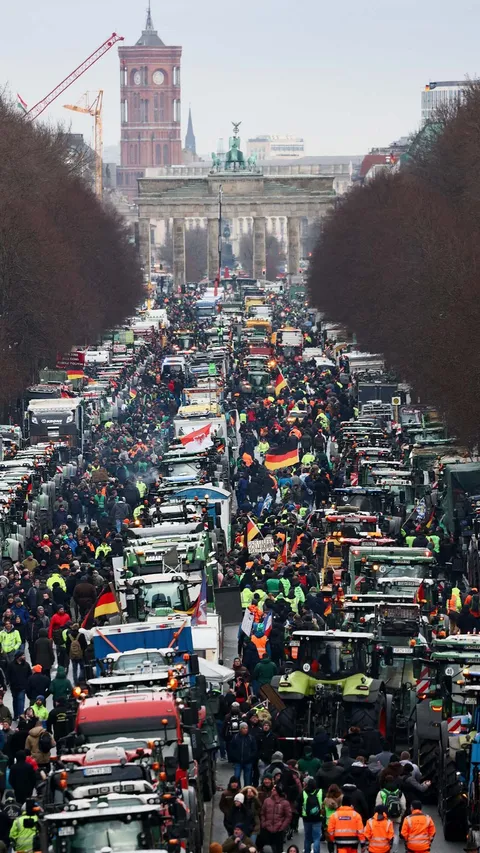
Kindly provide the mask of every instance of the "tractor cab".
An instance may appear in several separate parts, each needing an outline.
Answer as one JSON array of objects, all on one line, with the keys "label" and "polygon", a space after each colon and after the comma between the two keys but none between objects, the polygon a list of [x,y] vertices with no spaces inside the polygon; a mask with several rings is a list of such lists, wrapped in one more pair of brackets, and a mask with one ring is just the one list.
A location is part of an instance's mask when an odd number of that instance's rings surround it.
[{"label": "tractor cab", "polygon": [[432,552],[427,549],[399,548],[377,548],[369,550],[366,546],[350,549],[349,562],[349,575],[352,593],[366,594],[371,593],[409,596],[411,602],[421,604],[423,612],[433,613],[436,609],[437,592],[433,574],[436,562]]}]

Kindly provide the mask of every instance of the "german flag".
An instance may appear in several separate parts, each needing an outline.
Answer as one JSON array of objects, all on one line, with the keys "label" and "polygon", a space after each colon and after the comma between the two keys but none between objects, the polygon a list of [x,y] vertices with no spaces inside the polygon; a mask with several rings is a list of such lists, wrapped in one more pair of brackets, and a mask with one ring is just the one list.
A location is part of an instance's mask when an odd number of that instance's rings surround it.
[{"label": "german flag", "polygon": [[250,517],[248,517],[247,528],[246,527],[247,537],[247,542],[249,542],[262,533],[260,530]]},{"label": "german flag", "polygon": [[275,448],[270,448],[265,457],[265,467],[269,470],[273,471],[282,469],[299,463],[298,443],[296,439],[295,439]]},{"label": "german flag", "polygon": [[108,589],[101,593],[96,602],[94,607],[94,611],[93,615],[95,619],[101,616],[110,615],[119,612],[119,607],[115,595],[111,589]]},{"label": "german flag", "polygon": [[81,379],[85,378],[85,374],[83,370],[79,369],[80,370],[67,370],[67,376],[68,380],[74,380]]},{"label": "german flag", "polygon": [[291,554],[294,555],[297,550],[302,542],[303,536],[302,534],[298,535],[297,536],[291,550]]},{"label": "german flag", "polygon": [[277,558],[275,562],[275,568],[278,568],[282,564],[286,565],[288,560],[288,540],[286,536],[285,540],[284,545],[281,552]]},{"label": "german flag", "polygon": [[135,399],[136,398],[138,393],[137,390],[133,389],[130,389],[129,394],[129,395],[131,399]]},{"label": "german flag", "polygon": [[275,381],[275,386],[274,386],[276,398],[277,396],[278,398],[284,388],[288,388],[288,385],[281,371],[279,370],[277,377]]}]

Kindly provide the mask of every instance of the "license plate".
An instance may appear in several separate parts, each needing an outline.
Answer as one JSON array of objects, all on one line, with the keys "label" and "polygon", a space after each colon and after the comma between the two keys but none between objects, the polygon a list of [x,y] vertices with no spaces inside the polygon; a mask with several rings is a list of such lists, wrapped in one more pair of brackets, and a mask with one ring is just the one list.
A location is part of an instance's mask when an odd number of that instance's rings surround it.
[{"label": "license plate", "polygon": [[477,704],[477,700],[476,697],[468,697],[464,699],[464,704],[469,705],[475,705]]},{"label": "license plate", "polygon": [[300,645],[300,641],[291,641],[290,644],[291,647],[299,647]]},{"label": "license plate", "polygon": [[133,594],[127,594],[126,596],[126,600],[128,601],[135,600],[135,597],[137,597]]},{"label": "license plate", "polygon": [[94,776],[107,775],[112,773],[112,769],[111,766],[103,766],[101,767],[89,767],[83,769],[83,775],[88,777],[89,776]]},{"label": "license plate", "polygon": [[397,654],[401,655],[406,654],[413,654],[413,648],[409,647],[404,647],[406,648],[400,647],[393,647],[393,654]]},{"label": "license plate", "polygon": [[58,836],[62,837],[67,836],[71,836],[75,835],[75,827],[71,826],[62,826],[64,827],[59,827],[58,832]]}]

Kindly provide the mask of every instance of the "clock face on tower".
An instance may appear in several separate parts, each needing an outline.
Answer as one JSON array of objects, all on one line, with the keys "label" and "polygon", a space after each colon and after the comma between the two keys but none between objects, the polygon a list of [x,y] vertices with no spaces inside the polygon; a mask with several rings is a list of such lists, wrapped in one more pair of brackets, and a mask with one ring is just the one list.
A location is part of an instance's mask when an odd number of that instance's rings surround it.
[{"label": "clock face on tower", "polygon": [[141,81],[141,76],[139,71],[136,71],[133,78],[135,86],[136,85],[140,85]]},{"label": "clock face on tower", "polygon": [[156,70],[153,75],[153,80],[154,84],[158,85],[162,85],[164,81],[165,78],[163,72],[160,70]]}]

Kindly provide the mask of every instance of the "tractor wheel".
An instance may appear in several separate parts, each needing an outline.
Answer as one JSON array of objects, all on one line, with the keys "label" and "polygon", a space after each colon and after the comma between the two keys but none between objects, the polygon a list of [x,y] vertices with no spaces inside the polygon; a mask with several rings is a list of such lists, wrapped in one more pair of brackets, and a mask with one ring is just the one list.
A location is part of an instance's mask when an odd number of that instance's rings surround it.
[{"label": "tractor wheel", "polygon": [[202,763],[202,793],[204,802],[210,802],[212,799],[215,792],[215,784],[214,775],[215,773],[211,753],[207,753],[205,759]]},{"label": "tractor wheel", "polygon": [[438,765],[439,743],[435,740],[421,739],[418,734],[417,724],[415,725],[413,737],[413,745],[414,761],[418,766],[424,778],[431,780],[432,784],[430,790],[432,796],[436,794],[436,790],[438,770]]},{"label": "tractor wheel", "polygon": [[393,696],[380,691],[376,702],[371,704],[363,704],[353,705],[349,715],[349,725],[354,726],[358,726],[360,730],[371,729],[379,732],[381,736],[388,739],[392,736],[394,727],[394,715]]},{"label": "tractor wheel", "polygon": [[438,772],[437,776],[438,782],[438,810],[442,823],[445,840],[451,842],[464,841],[468,832],[467,800],[464,798],[462,785],[458,780],[456,765],[449,752],[449,744],[448,725],[446,721],[442,721],[440,731]]}]

